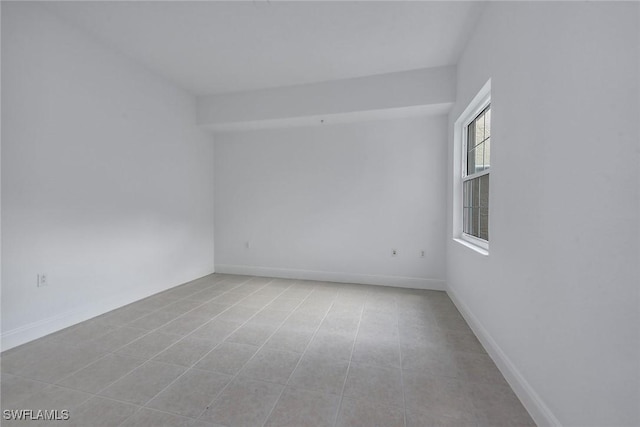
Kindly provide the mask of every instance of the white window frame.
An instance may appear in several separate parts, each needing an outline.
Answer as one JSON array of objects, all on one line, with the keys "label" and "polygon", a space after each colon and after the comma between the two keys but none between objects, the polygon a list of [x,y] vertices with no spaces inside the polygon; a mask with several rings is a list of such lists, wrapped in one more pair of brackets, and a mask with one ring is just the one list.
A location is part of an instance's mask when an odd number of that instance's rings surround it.
[{"label": "white window frame", "polygon": [[[484,255],[488,255],[489,245],[489,241],[481,239],[463,232],[463,185],[464,181],[486,175],[490,173],[491,167],[483,171],[465,176],[466,168],[467,143],[468,133],[467,128],[487,106],[491,105],[491,79],[482,88],[455,122],[454,127],[454,135],[453,200],[453,239],[458,242]],[[491,215],[489,215],[489,229],[491,229]]]}]

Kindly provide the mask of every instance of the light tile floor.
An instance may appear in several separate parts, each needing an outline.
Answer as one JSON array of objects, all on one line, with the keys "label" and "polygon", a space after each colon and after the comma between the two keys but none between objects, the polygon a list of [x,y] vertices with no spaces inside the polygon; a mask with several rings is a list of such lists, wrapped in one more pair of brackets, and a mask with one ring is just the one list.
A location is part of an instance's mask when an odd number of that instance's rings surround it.
[{"label": "light tile floor", "polygon": [[68,409],[70,417],[68,421],[2,421],[3,426],[19,425],[192,427],[237,426],[313,427],[317,426],[408,427],[441,426],[531,426],[535,424],[444,292],[215,274],[152,296],[1,354],[1,409]]}]

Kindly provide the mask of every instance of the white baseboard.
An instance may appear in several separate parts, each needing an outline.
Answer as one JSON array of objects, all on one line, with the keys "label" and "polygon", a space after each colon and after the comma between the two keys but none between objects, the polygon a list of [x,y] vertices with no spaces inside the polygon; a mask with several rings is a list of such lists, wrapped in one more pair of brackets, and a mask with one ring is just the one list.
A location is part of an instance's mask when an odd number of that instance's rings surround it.
[{"label": "white baseboard", "polygon": [[178,283],[155,289],[136,290],[109,298],[87,304],[75,309],[64,312],[60,314],[24,325],[2,333],[0,336],[0,350],[4,351],[26,343],[108,312],[134,302],[182,284]]},{"label": "white baseboard", "polygon": [[474,314],[453,289],[447,287],[447,293],[466,321],[497,366],[522,403],[538,426],[560,427],[562,425],[549,408],[508,357]]},{"label": "white baseboard", "polygon": [[439,290],[445,290],[445,284],[444,280],[398,276],[389,276],[358,274],[348,273],[319,271],[264,267],[256,266],[215,264],[215,271],[219,273],[246,275],[279,278],[323,281],[343,283],[351,283],[399,287],[416,289]]},{"label": "white baseboard", "polygon": [[52,333],[97,316],[143,298],[150,295],[136,295],[130,294],[115,298],[90,303],[82,307],[64,312],[54,316],[27,324],[11,330],[2,333],[1,338],[1,349],[4,351],[42,337]]}]

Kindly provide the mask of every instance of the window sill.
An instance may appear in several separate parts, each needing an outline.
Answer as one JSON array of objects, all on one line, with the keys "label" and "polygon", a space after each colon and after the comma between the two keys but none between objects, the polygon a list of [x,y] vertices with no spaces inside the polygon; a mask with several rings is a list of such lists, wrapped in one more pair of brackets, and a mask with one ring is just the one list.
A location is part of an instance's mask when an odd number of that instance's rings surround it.
[{"label": "window sill", "polygon": [[488,250],[480,247],[460,238],[454,238],[453,240],[458,243],[459,243],[464,246],[475,251],[480,254],[486,256],[490,255],[489,254]]}]

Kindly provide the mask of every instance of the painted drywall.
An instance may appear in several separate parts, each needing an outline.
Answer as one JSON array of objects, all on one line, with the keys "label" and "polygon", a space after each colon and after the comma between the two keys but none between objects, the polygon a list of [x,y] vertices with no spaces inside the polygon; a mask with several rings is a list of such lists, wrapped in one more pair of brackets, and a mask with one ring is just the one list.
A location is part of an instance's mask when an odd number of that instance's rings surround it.
[{"label": "painted drywall", "polygon": [[[215,134],[215,195],[216,271],[254,273],[277,276],[418,287],[443,288],[444,260],[446,177],[446,115],[312,127]],[[392,248],[398,250],[397,256],[391,257]]]},{"label": "painted drywall", "polygon": [[198,98],[198,121],[200,125],[216,128],[233,124],[284,120],[294,118],[298,119],[306,117],[345,115],[355,113],[404,109],[419,107],[450,106],[455,99],[455,88],[456,68],[452,66],[421,69],[319,83],[275,88],[256,91],[240,92],[203,96]]},{"label": "painted drywall", "polygon": [[[131,301],[213,272],[213,143],[196,125],[195,99],[61,21],[36,4],[2,2],[2,307],[3,345],[5,349]],[[48,287],[36,288],[37,273],[47,273]]]},{"label": "painted drywall", "polygon": [[638,129],[639,107],[639,5],[635,3],[590,2],[548,3],[489,3],[458,65],[458,100],[450,115],[448,206],[452,206],[453,123],[490,77],[492,88],[492,140],[489,256],[483,256],[454,241],[448,230],[446,285],[494,355],[538,423],[571,426],[640,426],[640,402],[639,231]]}]

